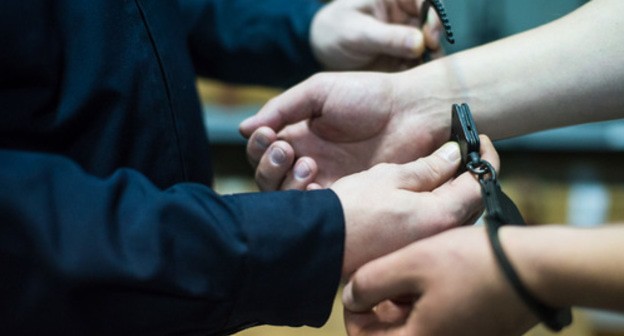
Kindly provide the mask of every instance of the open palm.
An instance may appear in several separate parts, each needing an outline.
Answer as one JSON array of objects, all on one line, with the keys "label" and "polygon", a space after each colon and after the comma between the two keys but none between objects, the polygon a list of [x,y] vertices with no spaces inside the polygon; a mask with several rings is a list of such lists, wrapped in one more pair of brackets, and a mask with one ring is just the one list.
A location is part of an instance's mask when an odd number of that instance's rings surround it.
[{"label": "open palm", "polygon": [[[275,146],[281,146],[289,158],[277,166],[269,157],[270,149],[256,147],[253,135],[248,145],[248,156],[259,172],[259,185],[265,190],[285,188],[304,188],[312,183],[321,187],[326,187],[340,177],[361,171],[381,162],[403,163],[427,155],[449,138],[445,131],[435,125],[436,119],[413,110],[414,103],[405,102],[406,97],[397,97],[394,87],[394,75],[378,73],[328,73],[315,76],[270,101],[256,116],[242,124],[241,131],[247,135],[261,126],[267,126],[278,134],[265,134]],[[312,174],[302,183],[293,177],[292,166],[303,158],[314,168]],[[260,132],[268,132],[266,128]]]}]

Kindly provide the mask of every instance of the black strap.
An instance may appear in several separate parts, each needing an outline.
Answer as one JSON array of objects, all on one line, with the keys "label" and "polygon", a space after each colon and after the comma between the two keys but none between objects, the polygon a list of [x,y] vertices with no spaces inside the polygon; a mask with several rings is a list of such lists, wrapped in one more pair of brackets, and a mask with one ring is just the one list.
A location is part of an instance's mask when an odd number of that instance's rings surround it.
[{"label": "black strap", "polygon": [[487,213],[485,218],[489,240],[497,261],[506,277],[516,292],[530,309],[546,326],[555,331],[559,331],[572,322],[571,309],[558,309],[547,306],[539,300],[526,288],[504,252],[498,236],[498,230],[503,225],[525,225],[524,219],[512,200],[502,191],[498,182],[496,171],[490,163],[480,157],[478,133],[468,105],[464,104],[460,105],[454,104],[453,108],[452,129],[451,139],[459,143],[463,165],[478,178],[482,188],[482,195]]},{"label": "black strap", "polygon": [[[501,244],[498,234],[498,230],[502,225],[510,223],[520,225],[525,225],[518,210],[509,197],[503,193],[496,181],[489,180],[482,183],[483,193],[486,200],[486,206],[488,213],[485,218],[488,237],[496,259],[506,277],[522,300],[539,319],[549,328],[554,331],[559,331],[570,324],[572,320],[571,310],[569,308],[565,309],[559,309],[548,306],[537,299],[524,285],[505,253]],[[491,204],[494,208],[499,210],[491,213],[487,204],[487,200],[496,200],[500,204]],[[497,193],[500,195],[496,197],[487,196],[486,193]]]}]

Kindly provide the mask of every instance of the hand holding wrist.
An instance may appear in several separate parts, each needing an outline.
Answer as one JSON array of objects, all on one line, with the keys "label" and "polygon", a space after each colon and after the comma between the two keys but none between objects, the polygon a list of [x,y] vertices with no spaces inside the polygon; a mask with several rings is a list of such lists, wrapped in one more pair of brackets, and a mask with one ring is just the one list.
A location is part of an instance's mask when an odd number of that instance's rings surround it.
[{"label": "hand holding wrist", "polygon": [[478,187],[474,181],[458,182],[455,187],[466,189],[462,198],[447,199],[443,194],[452,192],[446,182],[454,176],[460,162],[458,145],[454,143],[449,143],[428,157],[404,165],[380,164],[367,171],[338,180],[331,188],[337,193],[343,207],[346,230],[345,252],[343,274],[347,276],[366,262],[398,249],[416,240],[462,224],[468,220],[479,205]]}]

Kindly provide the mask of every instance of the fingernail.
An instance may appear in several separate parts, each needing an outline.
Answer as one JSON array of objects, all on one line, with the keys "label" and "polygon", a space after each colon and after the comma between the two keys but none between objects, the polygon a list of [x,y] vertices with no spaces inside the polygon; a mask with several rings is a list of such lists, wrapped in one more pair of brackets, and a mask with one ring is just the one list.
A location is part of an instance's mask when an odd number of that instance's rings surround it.
[{"label": "fingernail", "polygon": [[294,174],[297,179],[303,180],[309,177],[311,173],[311,170],[308,164],[304,161],[302,162],[298,162],[295,166],[294,170]]},{"label": "fingernail", "polygon": [[272,163],[276,165],[280,165],[286,161],[286,153],[281,148],[277,147],[273,147],[271,150],[270,155],[270,159]]},{"label": "fingernail", "polygon": [[269,140],[266,136],[262,134],[258,134],[255,139],[256,146],[260,149],[264,150],[270,145],[270,141]]},{"label": "fingernail", "polygon": [[450,162],[454,163],[458,161],[460,158],[460,152],[459,145],[455,142],[448,142],[437,151],[437,155],[438,155],[443,158]]},{"label": "fingernail", "polygon": [[423,43],[423,38],[421,33],[420,34],[419,32],[408,35],[405,40],[405,46],[412,54],[413,55],[419,55],[423,52],[424,48]]}]

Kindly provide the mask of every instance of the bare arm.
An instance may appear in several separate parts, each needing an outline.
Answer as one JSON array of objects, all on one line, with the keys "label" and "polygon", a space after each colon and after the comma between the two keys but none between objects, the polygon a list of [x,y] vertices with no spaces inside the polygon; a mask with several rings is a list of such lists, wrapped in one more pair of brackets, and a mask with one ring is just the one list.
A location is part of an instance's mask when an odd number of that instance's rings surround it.
[{"label": "bare arm", "polygon": [[[351,335],[379,335],[381,330],[390,335],[476,335],[481,336],[522,335],[538,321],[518,296],[496,262],[483,227],[462,227],[416,242],[401,250],[370,262],[359,269],[345,288],[343,295],[347,331]],[[560,226],[536,227],[503,227],[500,236],[505,251],[525,285],[537,298],[554,307],[581,306],[624,311],[624,260],[621,256],[624,243],[624,225],[598,229],[578,229]]]},{"label": "bare arm", "polygon": [[526,285],[543,301],[553,306],[579,306],[624,311],[624,258],[622,258],[624,242],[624,225],[615,225],[597,229],[578,229],[560,226],[550,226],[533,228],[507,227],[502,228],[500,234],[504,248]]},{"label": "bare arm", "polygon": [[[594,0],[564,18],[530,31],[428,63],[398,74],[363,73],[325,73],[315,76],[280,95],[264,106],[258,114],[241,125],[241,133],[251,137],[248,149],[249,159],[257,168],[258,182],[263,189],[304,188],[312,182],[325,186],[342,176],[363,170],[379,162],[406,162],[430,153],[450,137],[450,108],[453,103],[469,102],[480,131],[495,139],[503,138],[555,127],[624,117],[624,42],[624,20],[620,15],[624,10],[624,2],[617,0]],[[289,154],[285,164],[271,165],[267,154],[273,147],[279,147]],[[300,179],[293,178],[292,167],[299,164],[306,159],[309,173]],[[270,147],[257,145],[259,137],[266,138],[260,143],[274,143]]]},{"label": "bare arm", "polygon": [[558,20],[535,29],[480,47],[471,49],[411,70],[400,75],[398,97],[409,97],[417,77],[418,90],[430,91],[425,95],[432,103],[413,105],[440,109],[443,117],[448,118],[448,105],[462,101],[470,103],[481,131],[496,139],[523,134],[555,127],[624,117],[624,67],[622,63],[624,52],[624,19],[620,16],[624,11],[624,2],[616,0],[594,0],[572,13]]}]

